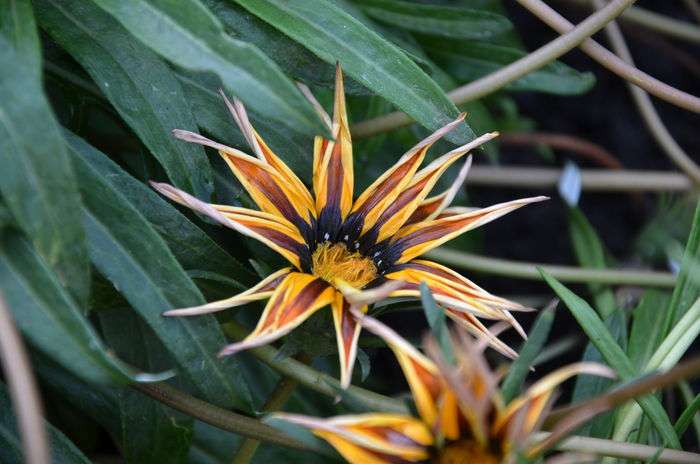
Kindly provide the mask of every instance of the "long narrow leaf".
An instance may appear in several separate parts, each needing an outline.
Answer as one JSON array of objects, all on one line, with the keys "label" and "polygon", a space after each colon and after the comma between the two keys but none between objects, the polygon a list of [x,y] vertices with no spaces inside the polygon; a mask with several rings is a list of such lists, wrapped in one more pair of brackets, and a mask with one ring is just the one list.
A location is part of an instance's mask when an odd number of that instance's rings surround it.
[{"label": "long narrow leaf", "polygon": [[[328,63],[340,62],[346,72],[357,81],[393,103],[423,125],[432,130],[444,125],[456,117],[458,110],[434,81],[430,78],[396,46],[384,39],[330,1],[309,2],[304,0],[236,0],[239,4],[306,47]],[[456,143],[462,143],[475,137],[471,129],[465,124],[445,137]]]},{"label": "long narrow leaf", "polygon": [[41,75],[41,55],[38,36],[32,6],[30,0],[0,0],[0,9],[3,13],[0,17],[0,35],[4,36],[24,59],[29,69]]},{"label": "long narrow leaf", "polygon": [[7,231],[2,234],[0,245],[0,284],[8,305],[19,328],[31,344],[63,366],[75,375],[89,382],[108,385],[126,383],[139,377],[108,352],[88,322],[59,283],[55,275],[27,240],[18,234]]},{"label": "long narrow leaf", "polygon": [[508,19],[498,14],[482,10],[467,8],[460,6],[420,4],[399,0],[359,0],[359,4],[368,15],[378,20],[397,27],[417,32],[455,39],[461,39],[482,40],[491,38],[512,29],[512,25]]},{"label": "long narrow leaf", "polygon": [[[37,51],[26,56],[16,50],[4,35],[0,35],[0,126],[0,192],[16,223],[31,239],[46,262],[58,275],[60,280],[81,303],[86,302],[89,289],[89,270],[84,235],[79,219],[80,200],[74,175],[56,121],[44,95],[35,56]],[[26,53],[28,43],[17,49]]]},{"label": "long narrow leaf", "polygon": [[318,115],[290,80],[284,76],[277,65],[252,44],[233,39],[227,35],[218,19],[197,0],[181,0],[176,2],[169,0],[92,0],[113,16],[142,43],[178,66],[194,71],[209,71],[218,75],[228,91],[235,94],[252,109],[263,115],[311,136],[325,130]]},{"label": "long narrow leaf", "polygon": [[[567,210],[569,222],[569,232],[574,252],[578,261],[583,267],[602,269],[607,267],[606,263],[604,246],[595,230],[581,210],[575,207],[571,207]],[[599,284],[589,284],[588,287],[593,295],[595,306],[602,319],[606,319],[616,308],[614,294],[610,288]]]},{"label": "long narrow leaf", "polygon": [[[539,271],[546,282],[563,301],[607,362],[617,373],[622,380],[632,380],[638,374],[628,357],[587,302],[576,295],[544,271]],[[660,402],[654,396],[650,395],[635,399],[653,423],[662,437],[671,447],[680,448],[680,444],[669,418]]]},{"label": "long narrow leaf", "polygon": [[202,397],[215,404],[250,410],[250,395],[246,385],[242,380],[235,358],[217,359],[216,354],[225,343],[223,334],[212,316],[192,318],[165,318],[161,314],[168,309],[204,304],[202,295],[178,263],[163,240],[148,222],[100,173],[77,154],[71,152],[76,171],[79,175],[81,192],[84,200],[83,223],[87,234],[90,257],[97,268],[113,283],[158,336],[180,368]]},{"label": "long narrow leaf", "polygon": [[150,223],[166,242],[182,267],[188,271],[207,271],[219,273],[233,280],[241,288],[256,281],[257,276],[226,252],[203,231],[154,191],[127,173],[105,155],[78,137],[67,132],[63,135],[67,138],[69,152],[73,155],[81,158],[105,181],[128,200]]},{"label": "long narrow leaf", "polygon": [[[117,402],[119,409],[119,426],[118,430],[120,447],[127,462],[154,462],[167,462],[173,464],[185,463],[191,441],[193,420],[140,393],[133,389],[120,389],[117,394]],[[99,312],[99,318],[107,344],[122,358],[145,369],[154,370],[166,368],[170,365],[171,360],[149,327],[132,312],[118,308]]]},{"label": "long narrow leaf", "polygon": [[195,130],[196,124],[180,84],[169,67],[154,53],[144,47],[125,30],[119,23],[98,7],[89,2],[74,0],[61,1],[53,0],[40,0],[36,2],[38,17],[42,27],[83,66],[124,120],[134,131],[158,160],[171,180],[175,185],[204,199],[208,199],[213,189],[212,173],[203,148],[197,145],[181,143],[170,134],[173,129]]},{"label": "long narrow leaf", "polygon": [[548,338],[555,316],[554,309],[556,306],[556,301],[554,305],[546,309],[540,313],[528,335],[528,339],[523,344],[522,348],[519,350],[518,357],[509,368],[508,374],[504,380],[501,387],[501,391],[503,398],[506,403],[510,402],[518,393],[523,384],[532,364],[541,351]]}]

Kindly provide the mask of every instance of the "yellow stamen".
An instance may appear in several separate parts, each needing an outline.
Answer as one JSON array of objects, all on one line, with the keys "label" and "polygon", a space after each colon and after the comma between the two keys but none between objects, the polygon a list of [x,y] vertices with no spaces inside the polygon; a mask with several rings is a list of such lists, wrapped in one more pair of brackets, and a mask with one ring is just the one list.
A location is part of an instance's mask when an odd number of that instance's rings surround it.
[{"label": "yellow stamen", "polygon": [[498,464],[501,460],[489,451],[483,448],[473,440],[464,439],[450,444],[438,452],[433,461],[436,464],[469,464],[473,463],[486,464]]},{"label": "yellow stamen", "polygon": [[344,244],[338,243],[325,242],[318,246],[312,255],[312,271],[314,275],[323,279],[332,284],[337,279],[341,279],[356,288],[360,289],[377,277],[377,269],[374,263],[371,259],[356,252],[350,252]]}]

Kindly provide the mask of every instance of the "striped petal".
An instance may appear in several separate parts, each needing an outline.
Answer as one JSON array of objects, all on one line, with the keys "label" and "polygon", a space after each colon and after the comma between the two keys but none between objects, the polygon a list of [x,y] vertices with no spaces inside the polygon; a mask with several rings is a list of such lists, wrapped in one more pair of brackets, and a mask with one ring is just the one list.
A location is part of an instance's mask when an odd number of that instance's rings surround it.
[{"label": "striped petal", "polygon": [[295,414],[275,414],[274,417],[308,428],[315,434],[328,442],[351,464],[394,464],[420,462],[429,458],[429,447],[434,444],[434,439],[427,426],[417,419],[404,415],[380,413],[339,416],[324,420]]},{"label": "striped petal", "polygon": [[221,310],[243,305],[254,301],[266,299],[272,295],[274,290],[292,270],[290,266],[276,272],[267,277],[253,287],[230,298],[208,303],[200,306],[170,310],[163,313],[164,316],[189,316],[205,314],[221,311]]},{"label": "striped petal", "polygon": [[237,125],[243,134],[248,144],[260,160],[265,162],[277,171],[282,178],[287,182],[287,186],[294,192],[296,198],[303,199],[307,210],[314,211],[314,202],[310,193],[306,187],[296,175],[268,146],[251,124],[244,106],[240,100],[235,98],[232,103],[220,89],[220,92],[231,115]]},{"label": "striped petal", "polygon": [[437,219],[452,202],[462,186],[472,165],[472,157],[469,156],[450,187],[442,193],[426,199],[422,201],[404,225],[404,226],[427,220]]},{"label": "striped petal", "polygon": [[392,254],[397,256],[396,262],[404,263],[454,238],[459,235],[496,219],[508,213],[528,204],[549,199],[540,195],[539,197],[521,199],[499,204],[458,215],[445,217],[441,219],[429,220],[406,226],[398,231],[390,246]]},{"label": "striped petal", "polygon": [[[314,223],[315,213],[313,206],[309,201],[310,195],[306,189],[300,190],[296,184],[277,169],[281,166],[271,166],[268,162],[246,154],[236,149],[210,140],[198,134],[181,130],[174,130],[173,134],[179,139],[207,146],[216,149],[253,200],[262,211],[275,215],[295,225],[307,240],[311,239],[311,230]],[[258,148],[264,153],[262,146],[258,143]]]},{"label": "striped petal", "polygon": [[466,115],[463,113],[454,121],[444,126],[417,144],[400,158],[398,162],[381,176],[360,195],[354,203],[348,222],[348,226],[343,232],[349,236],[349,241],[354,242],[360,235],[365,233],[375,225],[380,216],[408,185],[411,181],[430,147],[445,134],[460,125]]},{"label": "striped petal", "polygon": [[[617,377],[613,370],[601,364],[588,362],[581,362],[562,367],[547,375],[535,383],[522,395],[514,399],[496,419],[492,425],[492,434],[503,436],[507,435],[516,440],[526,437],[538,428],[542,421],[555,389],[558,385],[575,376],[585,374],[611,378]],[[517,430],[511,429],[517,425]],[[519,412],[522,416],[518,417]]]},{"label": "striped petal", "polygon": [[518,355],[516,351],[511,348],[493,333],[471,313],[458,311],[446,307],[446,314],[453,320],[468,331],[477,338],[486,340],[491,347],[508,358],[515,359]]},{"label": "striped petal", "polygon": [[471,142],[453,150],[435,160],[416,174],[408,185],[386,209],[381,214],[372,230],[365,234],[365,241],[370,244],[379,243],[388,238],[392,237],[406,222],[425,199],[446,169],[471,150],[491,139],[495,138],[499,133],[486,133]]},{"label": "striped petal", "polygon": [[323,228],[324,223],[332,224],[337,229],[348,214],[352,205],[354,179],[353,174],[353,164],[352,145],[345,104],[345,97],[342,72],[338,64],[336,71],[335,95],[332,133],[334,137],[333,142],[318,136],[315,140],[313,181],[316,198],[316,210]]},{"label": "striped petal", "polygon": [[285,335],[301,324],[318,310],[334,301],[336,291],[325,281],[309,274],[296,272],[291,272],[279,284],[270,298],[256,327],[243,341],[229,345],[220,352],[220,356],[230,355],[243,350],[269,343]]},{"label": "striped petal", "polygon": [[287,221],[272,214],[248,209],[209,204],[201,201],[181,190],[167,184],[151,182],[153,188],[172,200],[203,214],[215,220],[221,224],[260,241],[283,256],[298,269],[308,269],[310,265],[310,254],[308,246],[299,231]]},{"label": "striped petal", "polygon": [[[471,281],[445,266],[426,260],[416,260],[395,266],[384,276],[388,279],[405,281],[405,285],[390,295],[397,297],[420,297],[420,283],[424,281],[430,289],[438,303],[454,312],[470,313],[475,316],[488,319],[508,321],[524,338],[525,334],[519,323],[514,319],[508,310],[525,311],[530,309],[517,303],[492,295]],[[502,346],[498,344],[493,347],[502,352]],[[463,316],[461,321],[470,321],[469,316]]]},{"label": "striped petal", "polygon": [[411,390],[418,412],[425,423],[431,425],[436,424],[439,418],[439,402],[444,393],[440,372],[435,364],[389,327],[369,316],[358,318],[363,327],[383,339],[394,353],[400,365]]},{"label": "striped petal", "polygon": [[[337,292],[334,300],[331,304],[340,362],[340,379],[341,387],[345,389],[350,385],[352,377],[353,368],[356,360],[358,340],[360,332],[361,326],[352,315],[350,311],[350,304],[341,292]],[[362,313],[367,312],[367,306],[361,306]]]}]

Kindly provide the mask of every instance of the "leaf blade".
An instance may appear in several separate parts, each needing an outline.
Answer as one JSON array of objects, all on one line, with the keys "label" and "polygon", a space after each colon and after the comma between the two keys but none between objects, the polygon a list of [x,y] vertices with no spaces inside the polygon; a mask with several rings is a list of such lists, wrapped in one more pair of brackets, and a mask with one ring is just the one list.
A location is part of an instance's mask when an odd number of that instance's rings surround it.
[{"label": "leaf blade", "polygon": [[228,91],[235,94],[252,109],[269,118],[310,135],[325,131],[319,117],[290,80],[286,78],[277,65],[252,44],[233,39],[225,34],[223,27],[216,17],[197,0],[183,0],[176,2],[165,0],[129,0],[117,2],[109,0],[92,0],[114,17],[132,34],[148,47],[175,64],[189,70],[213,72],[219,76]]},{"label": "leaf blade", "polygon": [[225,343],[224,335],[212,315],[194,318],[164,318],[162,312],[174,308],[204,304],[204,298],[186,274],[161,238],[143,216],[90,165],[74,151],[70,150],[76,170],[79,174],[81,192],[84,198],[83,223],[86,231],[90,256],[97,269],[116,285],[133,307],[156,333],[182,371],[195,386],[201,395],[210,402],[227,407],[235,406],[244,410],[251,410],[250,393],[241,378],[235,357],[224,360],[217,359],[216,354]]},{"label": "leaf blade", "polygon": [[[322,59],[330,63],[340,62],[345,72],[357,81],[393,103],[429,129],[435,130],[453,120],[459,111],[434,81],[430,78],[400,50],[331,2],[323,2],[321,9],[316,2],[268,0],[236,0],[240,5],[305,46]],[[466,123],[446,136],[450,141],[461,144],[475,137]]]},{"label": "leaf blade", "polygon": [[[598,317],[594,310],[582,299],[569,290],[546,272],[540,269],[540,273],[546,282],[562,300],[608,363],[615,370],[622,380],[633,380],[637,374],[630,360]],[[652,395],[647,395],[636,400],[653,423],[663,438],[671,447],[680,448],[680,444],[669,418],[660,402]]]},{"label": "leaf blade", "polygon": [[170,135],[173,129],[196,130],[196,124],[180,84],[168,66],[154,53],[145,48],[108,14],[89,2],[70,0],[58,2],[54,0],[39,0],[37,10],[41,26],[82,65],[123,119],[139,137],[163,167],[171,181],[177,186],[203,199],[209,199],[213,189],[212,172],[203,148],[199,146],[180,142]]},{"label": "leaf blade", "polygon": [[80,226],[79,211],[81,204],[74,175],[56,121],[43,92],[40,78],[41,70],[33,69],[31,63],[16,51],[4,36],[0,36],[0,67],[3,71],[0,75],[0,99],[3,103],[0,109],[0,191],[6,204],[17,224],[35,244],[40,253],[59,277],[61,281],[81,303],[87,300],[90,272],[88,264],[84,233]]}]

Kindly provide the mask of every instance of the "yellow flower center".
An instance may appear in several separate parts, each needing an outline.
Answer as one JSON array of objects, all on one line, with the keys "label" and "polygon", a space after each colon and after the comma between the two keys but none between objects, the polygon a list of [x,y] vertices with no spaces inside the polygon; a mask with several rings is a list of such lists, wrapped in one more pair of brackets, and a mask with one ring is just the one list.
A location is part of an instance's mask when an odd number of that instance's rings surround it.
[{"label": "yellow flower center", "polygon": [[318,246],[312,255],[312,270],[313,274],[332,284],[335,279],[341,279],[356,288],[360,289],[377,277],[377,268],[371,259],[357,252],[350,252],[343,243],[338,243],[324,242]]},{"label": "yellow flower center", "polygon": [[501,461],[496,455],[492,454],[489,450],[485,449],[473,440],[464,439],[451,443],[439,451],[433,460],[433,464],[470,464],[474,463],[485,464],[497,464]]}]

